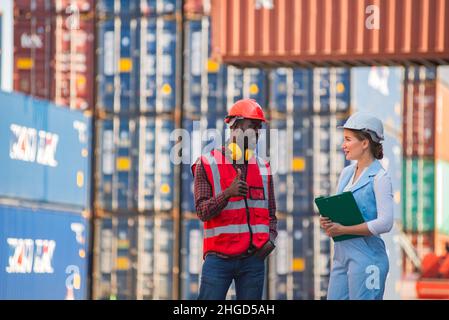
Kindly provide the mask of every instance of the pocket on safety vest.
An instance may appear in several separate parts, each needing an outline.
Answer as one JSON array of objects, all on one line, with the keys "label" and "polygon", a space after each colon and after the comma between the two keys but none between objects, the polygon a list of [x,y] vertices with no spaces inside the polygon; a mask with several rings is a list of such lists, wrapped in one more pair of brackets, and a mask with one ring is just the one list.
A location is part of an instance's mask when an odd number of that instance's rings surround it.
[{"label": "pocket on safety vest", "polygon": [[249,192],[249,198],[252,200],[265,200],[264,189],[263,187],[256,187],[250,186],[249,189],[248,194]]}]

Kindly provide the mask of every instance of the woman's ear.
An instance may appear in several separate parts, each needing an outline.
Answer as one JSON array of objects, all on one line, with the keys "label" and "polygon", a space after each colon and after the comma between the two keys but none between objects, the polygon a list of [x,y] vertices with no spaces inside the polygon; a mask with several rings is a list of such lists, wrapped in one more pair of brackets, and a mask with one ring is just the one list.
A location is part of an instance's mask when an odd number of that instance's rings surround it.
[{"label": "woman's ear", "polygon": [[362,144],[363,150],[365,150],[369,148],[369,141],[368,139],[364,139],[363,141],[362,139]]}]

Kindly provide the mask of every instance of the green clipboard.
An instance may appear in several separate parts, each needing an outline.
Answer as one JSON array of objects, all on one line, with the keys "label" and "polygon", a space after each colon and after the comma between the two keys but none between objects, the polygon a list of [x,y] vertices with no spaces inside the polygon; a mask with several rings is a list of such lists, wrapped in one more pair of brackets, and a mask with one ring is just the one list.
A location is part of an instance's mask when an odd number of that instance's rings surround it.
[{"label": "green clipboard", "polygon": [[[365,222],[365,221],[359,209],[352,193],[349,191],[340,194],[326,197],[319,197],[315,199],[315,202],[321,215],[329,218],[333,221],[345,226],[357,225]],[[354,238],[363,237],[358,235],[341,235],[333,238],[334,241],[341,241]]]}]

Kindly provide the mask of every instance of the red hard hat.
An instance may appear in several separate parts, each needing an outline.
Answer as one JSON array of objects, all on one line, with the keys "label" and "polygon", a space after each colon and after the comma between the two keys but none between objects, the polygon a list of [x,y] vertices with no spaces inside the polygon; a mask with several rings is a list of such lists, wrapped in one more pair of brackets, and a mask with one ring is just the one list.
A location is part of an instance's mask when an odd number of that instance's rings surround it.
[{"label": "red hard hat", "polygon": [[229,123],[232,117],[240,117],[250,119],[260,120],[264,122],[267,122],[265,118],[263,110],[259,104],[253,99],[243,99],[234,103],[234,104],[230,109],[228,114],[224,122]]}]

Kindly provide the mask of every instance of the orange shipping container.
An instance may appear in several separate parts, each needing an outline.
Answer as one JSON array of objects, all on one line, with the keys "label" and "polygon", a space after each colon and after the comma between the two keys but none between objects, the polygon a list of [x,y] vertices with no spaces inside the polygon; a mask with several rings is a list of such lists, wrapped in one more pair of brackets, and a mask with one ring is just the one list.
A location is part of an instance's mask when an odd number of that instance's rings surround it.
[{"label": "orange shipping container", "polygon": [[442,160],[449,162],[449,127],[448,123],[449,119],[449,84],[445,84],[443,81],[438,81],[437,84],[436,118],[435,147],[435,155],[437,159]]},{"label": "orange shipping container", "polygon": [[449,235],[445,235],[441,233],[437,232],[435,235],[435,253],[438,255],[442,256],[448,253],[449,253],[447,249],[449,249]]},{"label": "orange shipping container", "polygon": [[439,63],[449,62],[449,0],[313,0],[212,0],[212,48],[214,57],[226,63],[249,66],[254,65],[284,65],[290,63],[308,65],[345,63],[349,65],[384,64],[394,64],[406,61],[419,62],[429,61]]}]

